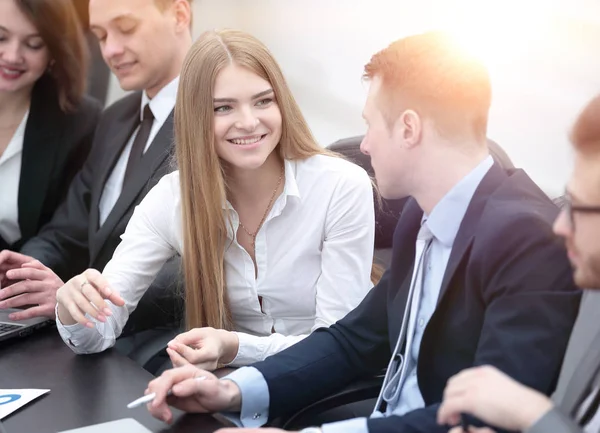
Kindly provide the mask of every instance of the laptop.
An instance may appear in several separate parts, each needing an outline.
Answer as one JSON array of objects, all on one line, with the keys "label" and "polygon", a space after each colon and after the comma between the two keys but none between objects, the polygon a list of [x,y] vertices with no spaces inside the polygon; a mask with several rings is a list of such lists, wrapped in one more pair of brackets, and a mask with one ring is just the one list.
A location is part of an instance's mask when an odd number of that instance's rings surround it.
[{"label": "laptop", "polygon": [[37,318],[20,321],[16,321],[10,320],[8,316],[13,313],[20,311],[16,309],[8,309],[4,310],[0,310],[0,341],[6,340],[11,338],[27,336],[35,330],[48,325],[53,322],[46,318]]}]

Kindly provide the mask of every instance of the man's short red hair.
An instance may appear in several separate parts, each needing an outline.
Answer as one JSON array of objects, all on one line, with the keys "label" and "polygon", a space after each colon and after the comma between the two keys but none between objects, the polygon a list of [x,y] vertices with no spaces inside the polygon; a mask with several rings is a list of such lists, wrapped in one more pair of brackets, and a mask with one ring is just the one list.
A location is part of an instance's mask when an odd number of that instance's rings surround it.
[{"label": "man's short red hair", "polygon": [[380,107],[390,126],[405,109],[412,109],[433,121],[440,133],[453,137],[475,137],[479,140],[486,139],[488,114],[491,101],[491,84],[487,69],[480,61],[460,48],[449,35],[443,32],[430,32],[422,34],[414,35],[397,41],[374,55],[366,66],[364,75],[368,80],[378,76],[382,80]]},{"label": "man's short red hair", "polygon": [[600,94],[590,101],[579,115],[572,129],[570,138],[575,148],[582,153],[600,153]]}]

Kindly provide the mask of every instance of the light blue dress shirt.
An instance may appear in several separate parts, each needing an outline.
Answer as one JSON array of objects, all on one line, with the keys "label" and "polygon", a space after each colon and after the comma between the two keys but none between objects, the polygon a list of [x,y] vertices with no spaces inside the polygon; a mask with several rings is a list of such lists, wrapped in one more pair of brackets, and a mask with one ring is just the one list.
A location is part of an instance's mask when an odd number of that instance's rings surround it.
[{"label": "light blue dress shirt", "polygon": [[[493,164],[493,158],[488,156],[446,194],[434,208],[430,214],[423,217],[434,236],[428,257],[425,279],[414,328],[408,332],[414,332],[413,343],[411,350],[410,370],[397,403],[388,405],[385,416],[395,415],[399,416],[425,406],[417,381],[417,361],[424,331],[436,308],[442,281],[450,255],[454,241],[470,202],[477,188]],[[240,416],[227,416],[239,426],[254,428],[264,425],[268,419],[269,396],[267,383],[261,373],[253,367],[244,367],[230,374],[225,378],[236,383],[241,390],[242,404]],[[323,433],[368,433],[367,418],[356,418],[349,420],[322,425]]]}]

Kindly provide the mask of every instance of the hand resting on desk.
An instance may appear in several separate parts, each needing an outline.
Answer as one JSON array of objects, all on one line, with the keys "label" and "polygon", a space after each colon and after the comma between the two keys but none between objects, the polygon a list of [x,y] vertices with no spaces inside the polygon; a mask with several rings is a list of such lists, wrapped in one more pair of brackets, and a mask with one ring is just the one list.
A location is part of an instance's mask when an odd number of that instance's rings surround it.
[{"label": "hand resting on desk", "polygon": [[106,322],[106,316],[112,315],[112,311],[109,308],[105,300],[110,300],[115,306],[124,306],[125,302],[119,294],[111,288],[106,280],[101,273],[93,269],[88,269],[84,273],[74,277],[59,289],[56,295],[58,306],[57,312],[58,318],[63,325],[72,325],[78,323],[91,328],[94,328],[94,323],[87,318],[86,314],[102,322]]},{"label": "hand resting on desk", "polygon": [[64,283],[51,269],[32,257],[4,249],[0,254],[0,309],[29,307],[21,311],[10,315],[10,320],[23,320],[38,317],[46,317],[55,320],[56,292]]}]

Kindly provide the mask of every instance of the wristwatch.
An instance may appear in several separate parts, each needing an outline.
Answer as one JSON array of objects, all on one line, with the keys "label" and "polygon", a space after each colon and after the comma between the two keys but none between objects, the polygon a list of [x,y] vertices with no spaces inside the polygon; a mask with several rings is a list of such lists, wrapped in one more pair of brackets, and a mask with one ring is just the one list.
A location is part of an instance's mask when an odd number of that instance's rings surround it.
[{"label": "wristwatch", "polygon": [[322,429],[319,427],[308,427],[301,430],[300,433],[322,433]]}]

